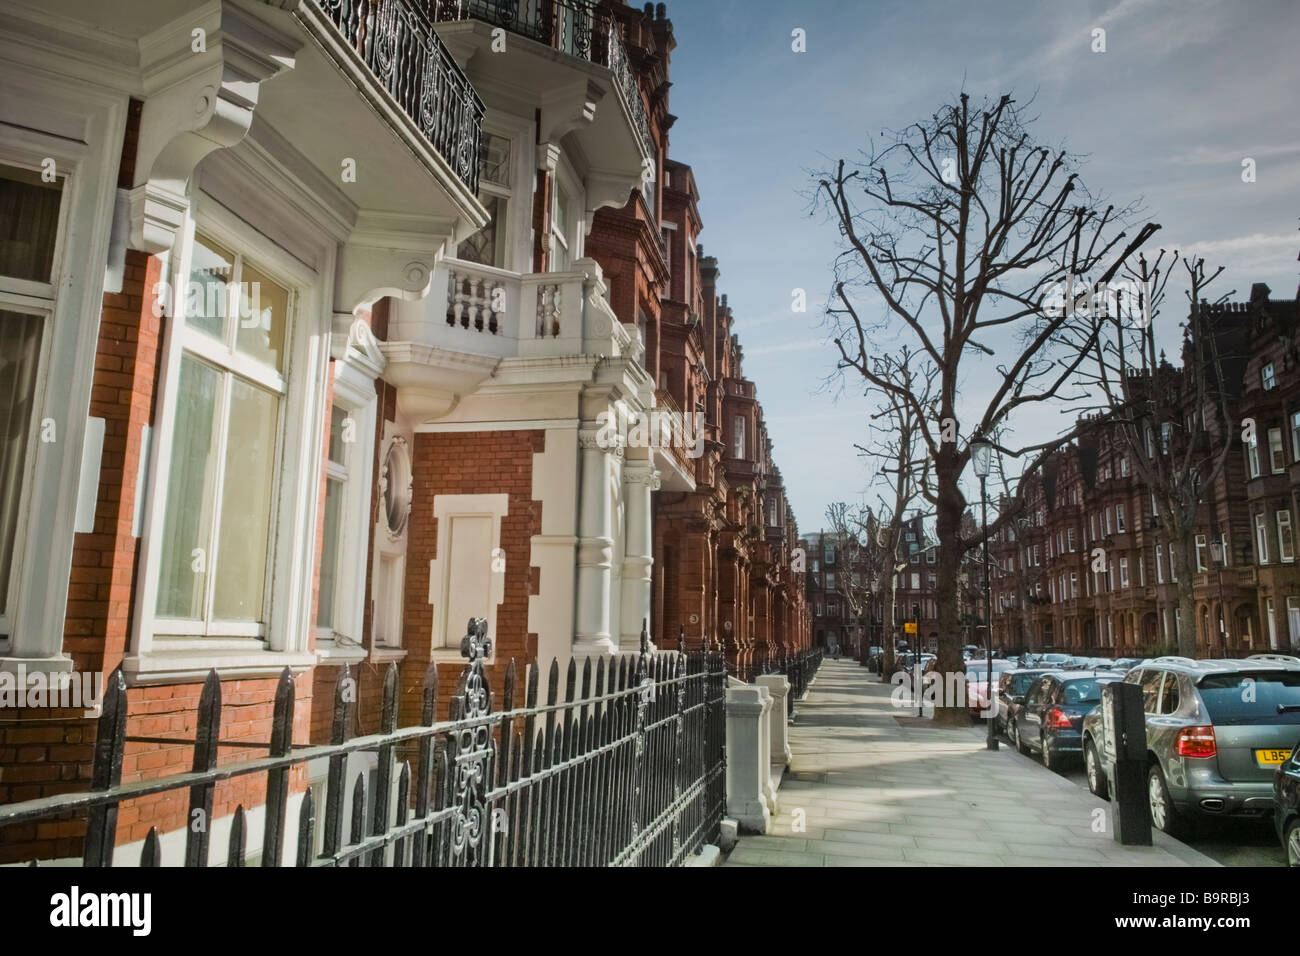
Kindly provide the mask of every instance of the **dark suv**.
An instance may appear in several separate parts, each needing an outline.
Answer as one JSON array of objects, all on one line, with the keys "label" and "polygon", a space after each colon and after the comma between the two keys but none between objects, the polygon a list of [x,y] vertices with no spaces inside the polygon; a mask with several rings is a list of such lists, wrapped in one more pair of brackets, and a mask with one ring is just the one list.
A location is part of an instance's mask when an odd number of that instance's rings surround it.
[{"label": "dark suv", "polygon": [[[1264,815],[1273,809],[1273,778],[1278,767],[1286,761],[1300,738],[1300,666],[1265,660],[1196,660],[1180,657],[1163,657],[1145,662],[1125,675],[1125,682],[1138,684],[1143,690],[1148,751],[1148,794],[1154,826],[1175,836],[1185,829],[1192,815]],[[1104,747],[1104,714],[1099,707],[1086,717],[1083,729],[1085,765],[1091,791],[1105,797],[1112,768]]]}]

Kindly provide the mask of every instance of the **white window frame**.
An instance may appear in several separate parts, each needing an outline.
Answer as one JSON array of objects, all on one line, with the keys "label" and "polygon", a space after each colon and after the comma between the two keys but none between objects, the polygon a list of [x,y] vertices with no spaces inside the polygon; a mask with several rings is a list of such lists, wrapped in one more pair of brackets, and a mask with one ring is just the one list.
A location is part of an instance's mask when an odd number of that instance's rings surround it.
[{"label": "white window frame", "polygon": [[1154,547],[1157,584],[1164,584],[1164,552],[1162,547],[1157,543]]},{"label": "white window frame", "polygon": [[1254,517],[1255,534],[1257,551],[1256,558],[1258,564],[1269,564],[1269,556],[1266,516],[1264,512],[1257,512]]},{"label": "white window frame", "polygon": [[1276,380],[1273,362],[1267,362],[1261,369],[1261,385],[1265,391],[1270,391],[1276,387]]},{"label": "white window frame", "polygon": [[[115,200],[115,187],[127,104],[119,92],[86,83],[52,83],[42,69],[6,70],[6,116],[0,124],[0,160],[10,165],[41,171],[43,163],[53,159],[58,176],[65,177],[50,283],[7,282],[4,303],[13,311],[45,314],[33,407],[33,424],[48,418],[57,424],[57,441],[42,443],[37,430],[24,465],[20,519],[16,529],[7,613],[8,636],[0,636],[0,670],[11,671],[21,665],[29,672],[67,672],[73,661],[62,649],[87,419]],[[76,127],[78,140],[43,130],[54,116],[60,132]]]},{"label": "white window frame", "polygon": [[1274,474],[1280,474],[1286,471],[1286,461],[1282,427],[1270,427],[1268,431],[1270,472]]},{"label": "white window frame", "polygon": [[1291,413],[1291,426],[1292,462],[1300,462],[1300,410],[1296,410]]},{"label": "white window frame", "polygon": [[[369,519],[374,476],[372,459],[379,402],[373,384],[386,363],[365,320],[357,318],[350,329],[339,358],[333,364],[332,405],[338,406],[353,420],[355,437],[349,450],[351,457],[343,490],[339,531],[338,578],[340,582],[364,581],[371,529]],[[332,629],[316,628],[316,649],[318,657],[330,663],[359,661],[364,658],[363,634],[366,591],[350,583],[336,592]],[[376,547],[375,562],[379,560],[379,551]],[[329,408],[324,421],[327,429]]]},{"label": "white window frame", "polygon": [[1198,572],[1205,572],[1208,568],[1205,561],[1205,553],[1208,546],[1208,540],[1206,534],[1196,534],[1194,538],[1197,569]]},{"label": "white window frame", "polygon": [[309,643],[314,632],[313,598],[316,564],[316,535],[322,485],[325,400],[332,316],[326,296],[333,286],[334,241],[323,227],[305,216],[295,223],[282,221],[289,213],[277,197],[263,196],[266,217],[315,245],[322,272],[313,269],[202,191],[203,176],[196,173],[192,193],[195,197],[180,227],[170,261],[171,301],[168,315],[185,315],[185,294],[196,227],[221,245],[240,252],[294,295],[294,314],[286,332],[276,472],[272,503],[263,637],[236,635],[221,637],[187,635],[164,623],[156,613],[159,568],[162,558],[168,476],[179,374],[186,332],[181,319],[168,322],[161,347],[157,413],[150,459],[163,465],[150,470],[137,589],[133,647],[122,663],[132,683],[161,683],[200,677],[212,668],[235,677],[274,676],[287,666],[304,670],[318,660]]},{"label": "white window frame", "polygon": [[[562,155],[554,170],[547,226],[552,245],[550,258],[550,272],[570,271],[577,260],[584,256],[583,242],[585,233],[582,223],[584,196],[581,183],[567,157]],[[554,213],[560,202],[561,188],[567,195],[565,214],[568,225],[567,232],[556,229]],[[554,268],[556,240],[561,243],[567,261],[563,269]]]},{"label": "white window frame", "polygon": [[[1279,509],[1275,514],[1275,518],[1279,542],[1279,560],[1283,563],[1294,563],[1295,559],[1294,536],[1294,529],[1290,509]],[[1288,548],[1288,539],[1290,539],[1290,545]]]},{"label": "white window frame", "polygon": [[1247,471],[1249,479],[1254,479],[1259,477],[1261,473],[1261,468],[1258,451],[1259,447],[1258,439],[1257,435],[1253,434],[1245,443],[1245,451],[1247,462]]},{"label": "white window frame", "polygon": [[747,460],[747,427],[746,416],[739,414],[733,416],[733,457],[739,460]]},{"label": "white window frame", "polygon": [[1120,586],[1127,588],[1129,585],[1129,564],[1127,555],[1119,557],[1119,566]]},{"label": "white window frame", "polygon": [[1116,529],[1117,533],[1126,533],[1125,505],[1121,502],[1115,505],[1115,511]]}]

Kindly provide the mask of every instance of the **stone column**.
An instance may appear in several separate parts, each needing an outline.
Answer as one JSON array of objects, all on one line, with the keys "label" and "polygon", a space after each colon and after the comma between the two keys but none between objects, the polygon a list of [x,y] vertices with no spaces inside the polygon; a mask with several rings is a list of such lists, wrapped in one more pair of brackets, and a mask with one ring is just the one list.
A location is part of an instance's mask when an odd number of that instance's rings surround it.
[{"label": "stone column", "polygon": [[610,449],[602,446],[597,440],[595,431],[583,430],[579,436],[581,471],[577,582],[576,632],[573,650],[575,657],[610,654],[618,650],[611,636],[611,575],[613,559],[612,512],[609,485]]},{"label": "stone column", "polygon": [[[651,607],[653,551],[651,495],[660,487],[660,475],[648,461],[626,461],[623,470],[623,485],[625,505],[624,552],[622,556],[621,631],[619,645],[622,652],[639,650],[639,638],[643,622],[648,622]],[[671,639],[674,635],[665,635],[665,639]]]}]

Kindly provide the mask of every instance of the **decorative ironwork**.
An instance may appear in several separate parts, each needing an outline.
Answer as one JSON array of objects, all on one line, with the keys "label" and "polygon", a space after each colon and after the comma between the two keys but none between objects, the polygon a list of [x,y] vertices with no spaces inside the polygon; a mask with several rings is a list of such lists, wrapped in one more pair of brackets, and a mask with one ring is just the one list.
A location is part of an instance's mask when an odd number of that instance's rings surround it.
[{"label": "decorative ironwork", "polygon": [[[489,665],[492,649],[483,620],[471,620],[460,646],[467,660],[447,705],[450,719],[438,721],[438,667],[432,664],[425,675],[419,724],[398,729],[399,671],[394,663],[385,674],[378,731],[355,737],[357,683],[346,665],[337,674],[330,744],[293,745],[295,679],[286,668],[277,685],[270,740],[264,744],[220,740],[221,684],[213,671],[204,686],[193,739],[126,736],[126,686],[119,668],[106,682],[90,789],[0,807],[0,860],[7,826],[85,813],[84,864],[105,867],[114,861],[117,811],[123,803],[147,817],[175,804],[166,794],[188,792],[191,808],[210,816],[217,782],[250,774],[265,774],[267,796],[262,866],[673,866],[716,839],[725,806],[725,666],[720,652],[651,651],[644,626],[640,652],[569,662],[561,701],[559,662],[553,660],[546,675],[546,700],[538,703],[543,676],[536,661],[527,670],[523,706],[516,707],[516,664]],[[129,742],[192,746],[192,772],[121,784],[122,757]],[[249,818],[240,806],[233,815],[228,847],[209,847],[210,826],[186,828],[185,865],[206,866],[218,855],[230,866],[244,865]],[[327,763],[327,775],[301,794],[292,846],[289,837],[292,768]],[[164,865],[158,831],[154,827],[144,839],[139,860],[144,867]],[[348,777],[348,754],[374,753],[374,774]],[[218,765],[217,753],[260,746],[267,755]],[[493,677],[503,677],[500,710],[492,688]],[[185,826],[179,814],[168,826]]]},{"label": "decorative ironwork", "polygon": [[435,31],[424,5],[411,0],[312,0],[366,64],[379,83],[418,127],[421,133],[471,191],[477,193],[484,103]]},{"label": "decorative ironwork", "polygon": [[438,0],[431,5],[432,14],[437,21],[476,19],[492,24],[610,70],[613,75],[614,85],[640,140],[646,156],[655,156],[648,118],[636,74],[632,68],[619,21],[607,10],[589,0],[526,0],[522,4],[513,0]]}]

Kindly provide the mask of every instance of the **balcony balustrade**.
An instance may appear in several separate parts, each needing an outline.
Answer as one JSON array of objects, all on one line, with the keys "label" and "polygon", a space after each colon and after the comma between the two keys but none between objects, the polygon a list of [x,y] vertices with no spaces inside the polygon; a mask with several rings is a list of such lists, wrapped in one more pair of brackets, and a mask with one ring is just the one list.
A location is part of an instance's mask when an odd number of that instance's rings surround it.
[{"label": "balcony balustrade", "polygon": [[477,193],[483,102],[434,30],[424,4],[411,0],[312,0],[362,59],[371,72],[470,191]]},{"label": "balcony balustrade", "polygon": [[640,362],[644,349],[636,333],[621,323],[605,298],[606,288],[599,265],[591,259],[578,259],[568,271],[522,275],[493,267],[455,259],[443,259],[434,271],[431,296],[421,301],[395,301],[390,316],[389,341],[408,342],[456,353],[506,358],[588,354],[624,356]]}]

